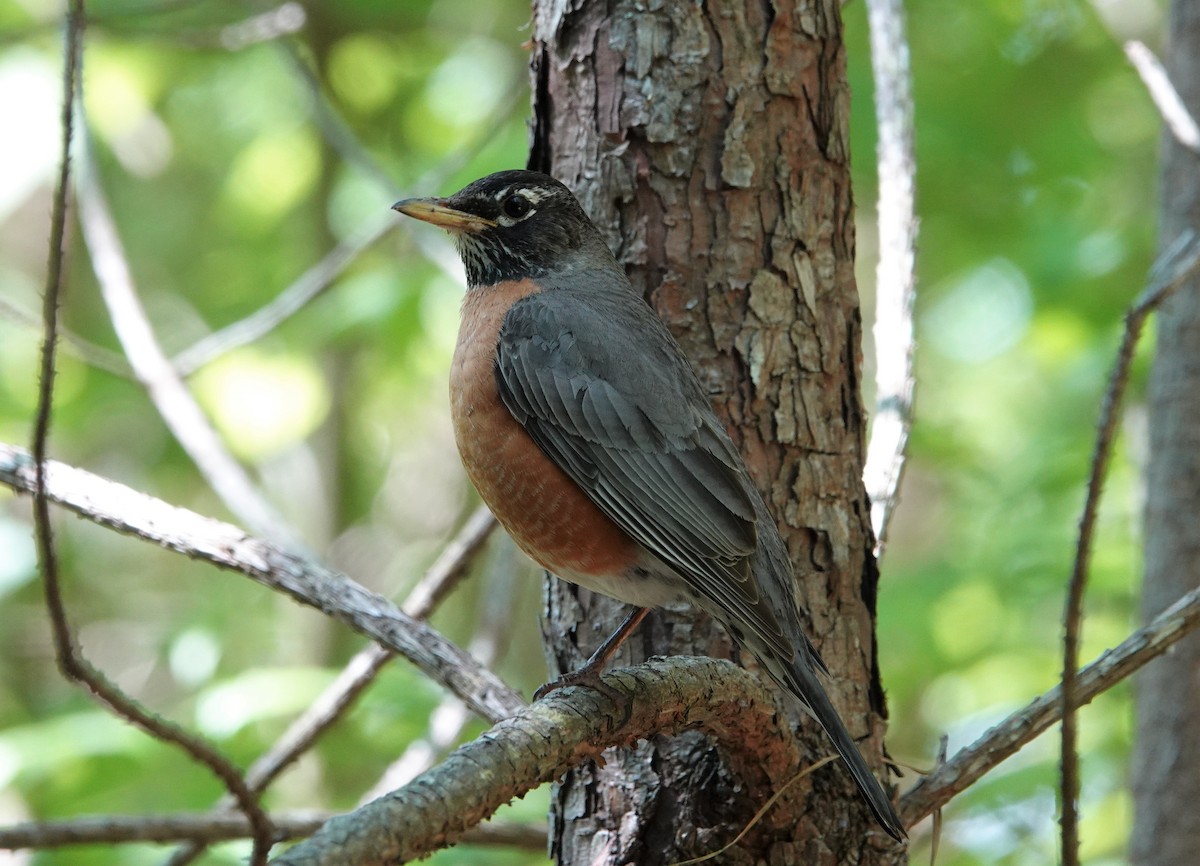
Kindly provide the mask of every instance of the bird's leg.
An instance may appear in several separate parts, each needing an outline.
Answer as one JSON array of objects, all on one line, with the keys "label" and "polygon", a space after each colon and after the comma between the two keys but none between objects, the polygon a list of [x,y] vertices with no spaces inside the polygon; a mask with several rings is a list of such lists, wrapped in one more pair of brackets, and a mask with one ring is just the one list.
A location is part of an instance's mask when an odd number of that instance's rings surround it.
[{"label": "bird's leg", "polygon": [[539,700],[556,690],[568,686],[579,685],[589,687],[602,693],[609,697],[620,706],[625,706],[626,720],[630,712],[624,697],[620,692],[603,682],[600,675],[620,646],[637,627],[651,610],[647,606],[634,609],[614,632],[603,643],[581,667],[539,687],[534,694],[534,699]]}]

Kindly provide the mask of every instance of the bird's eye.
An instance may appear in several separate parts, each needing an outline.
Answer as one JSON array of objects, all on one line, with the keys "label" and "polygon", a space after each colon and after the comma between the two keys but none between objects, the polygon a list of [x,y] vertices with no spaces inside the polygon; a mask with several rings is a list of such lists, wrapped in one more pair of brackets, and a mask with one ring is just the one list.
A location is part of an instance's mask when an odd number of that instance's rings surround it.
[{"label": "bird's eye", "polygon": [[527,198],[518,193],[509,196],[503,201],[502,208],[506,216],[515,219],[520,219],[527,215],[531,209],[531,204]]}]

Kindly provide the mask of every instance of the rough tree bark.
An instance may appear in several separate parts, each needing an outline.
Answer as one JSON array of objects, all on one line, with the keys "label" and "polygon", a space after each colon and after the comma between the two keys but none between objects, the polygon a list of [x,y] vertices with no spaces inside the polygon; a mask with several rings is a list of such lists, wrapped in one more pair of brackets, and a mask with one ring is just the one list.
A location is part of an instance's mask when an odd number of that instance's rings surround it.
[{"label": "rough tree bark", "polygon": [[[880,763],[885,712],[873,635],[877,583],[867,498],[863,489],[864,415],[860,397],[861,318],[853,271],[854,233],[848,154],[848,93],[838,0],[719,1],[707,2],[535,2],[535,122],[530,167],[554,174],[575,190],[638,286],[683,344],[782,526],[816,643],[835,675],[827,687],[868,756]],[[728,773],[707,739],[687,735],[653,740],[566,775],[554,792],[553,855],[564,864],[664,863],[706,853],[728,841],[771,792],[747,789]],[[830,765],[806,779],[724,863],[890,863],[903,857],[873,825],[842,766]],[[547,586],[546,644],[552,667],[572,670],[615,627],[622,613],[617,604],[553,580]],[[619,664],[658,654],[735,654],[725,634],[697,614],[655,614],[628,643]],[[832,751],[816,726],[804,720],[798,729],[813,760]]]},{"label": "rough tree bark", "polygon": [[[1156,354],[1149,385],[1150,453],[1147,473],[1146,538],[1143,614],[1148,620],[1200,583],[1200,398],[1200,279],[1192,278],[1158,312]],[[1136,678],[1136,736],[1132,770],[1136,817],[1131,848],[1132,861],[1139,866],[1182,866],[1195,863],[1200,846],[1200,821],[1196,821],[1196,803],[1200,801],[1200,638],[1192,634]],[[1185,230],[1200,231],[1200,157],[1166,135],[1162,173],[1162,245],[1169,245]],[[1174,0],[1170,13],[1166,68],[1193,117],[1200,117],[1200,0]]]}]

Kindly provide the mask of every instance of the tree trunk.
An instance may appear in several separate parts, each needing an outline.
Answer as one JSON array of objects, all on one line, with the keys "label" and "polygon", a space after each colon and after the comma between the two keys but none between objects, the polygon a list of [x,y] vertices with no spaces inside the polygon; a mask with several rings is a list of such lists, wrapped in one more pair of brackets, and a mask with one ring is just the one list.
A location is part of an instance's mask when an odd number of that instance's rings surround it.
[{"label": "tree trunk", "polygon": [[[848,154],[848,93],[838,0],[682,3],[625,1],[557,3],[535,2],[535,118],[530,167],[554,174],[574,189],[639,288],[682,343],[782,527],[811,624],[810,633],[834,674],[826,686],[868,756],[880,761],[885,710],[875,657],[874,620],[877,582],[867,500],[863,487],[864,415],[859,391],[861,320],[853,269],[854,233]],[[743,789],[703,737],[656,738],[567,775],[554,791],[553,854],[563,864],[665,863],[709,852],[729,841],[772,792]],[[832,764],[799,783],[799,795],[721,862],[882,863],[901,857],[874,827],[843,768]],[[620,605],[553,579],[547,585],[546,639],[551,665],[561,671],[575,668],[620,621]],[[652,654],[735,654],[721,630],[695,612],[656,612],[628,643],[617,663],[632,663]],[[794,720],[813,761],[833,750],[814,723]]]},{"label": "tree trunk", "polygon": [[[1200,583],[1200,374],[1200,279],[1194,278],[1163,305],[1157,316],[1157,349],[1149,385],[1150,453],[1147,474],[1146,541],[1143,613],[1148,620]],[[1140,866],[1191,866],[1200,850],[1200,822],[1196,818],[1196,805],[1200,800],[1200,638],[1193,634],[1139,675],[1136,681],[1137,728],[1132,770],[1135,807],[1132,860]],[[1162,247],[1166,247],[1188,229],[1200,232],[1200,158],[1166,135],[1162,176]],[[1168,73],[1194,118],[1200,115],[1200,0],[1174,0],[1171,10],[1166,64]]]}]

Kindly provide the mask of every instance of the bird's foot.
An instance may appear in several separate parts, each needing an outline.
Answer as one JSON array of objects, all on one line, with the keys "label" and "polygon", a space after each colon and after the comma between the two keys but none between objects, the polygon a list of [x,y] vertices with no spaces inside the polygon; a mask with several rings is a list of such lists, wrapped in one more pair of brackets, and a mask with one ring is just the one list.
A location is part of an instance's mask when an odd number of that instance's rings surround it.
[{"label": "bird's foot", "polygon": [[565,687],[578,686],[590,688],[609,698],[622,712],[622,718],[617,727],[622,727],[629,721],[632,711],[632,706],[628,697],[621,691],[605,682],[600,675],[603,665],[594,665],[589,661],[577,670],[566,673],[558,678],[539,687],[534,694],[534,701],[541,700],[553,692]]},{"label": "bird's foot", "polygon": [[541,700],[553,692],[565,687],[576,686],[584,686],[600,692],[604,694],[615,701],[620,700],[624,697],[620,691],[604,682],[600,674],[600,670],[590,664],[586,664],[577,670],[566,673],[556,679],[542,685],[534,693],[534,700]]},{"label": "bird's foot", "polygon": [[540,700],[554,691],[567,686],[587,686],[611,699],[615,705],[622,708],[623,716],[619,728],[627,723],[631,715],[632,708],[625,695],[602,680],[600,674],[609,663],[617,650],[624,641],[649,613],[649,608],[634,608],[617,629],[593,654],[581,667],[539,687],[534,694],[534,700]]}]

